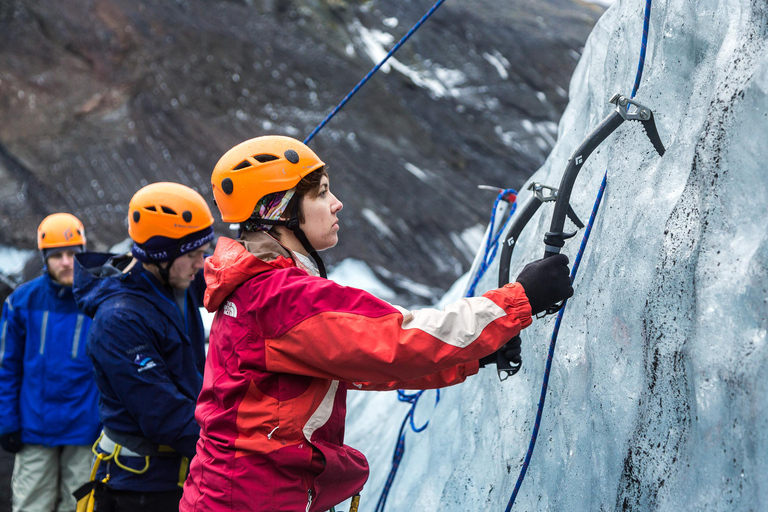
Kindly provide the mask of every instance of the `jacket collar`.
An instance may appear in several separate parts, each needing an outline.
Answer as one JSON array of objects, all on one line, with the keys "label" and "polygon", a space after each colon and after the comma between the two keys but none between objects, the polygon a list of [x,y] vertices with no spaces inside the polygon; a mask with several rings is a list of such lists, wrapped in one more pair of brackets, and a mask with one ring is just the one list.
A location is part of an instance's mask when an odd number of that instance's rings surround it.
[{"label": "jacket collar", "polygon": [[226,298],[241,284],[259,274],[280,268],[296,267],[296,264],[290,251],[267,233],[260,232],[254,241],[234,240],[224,237],[218,239],[214,255],[207,259],[205,263],[205,270],[206,290],[204,300],[205,307],[211,312],[216,311]]}]

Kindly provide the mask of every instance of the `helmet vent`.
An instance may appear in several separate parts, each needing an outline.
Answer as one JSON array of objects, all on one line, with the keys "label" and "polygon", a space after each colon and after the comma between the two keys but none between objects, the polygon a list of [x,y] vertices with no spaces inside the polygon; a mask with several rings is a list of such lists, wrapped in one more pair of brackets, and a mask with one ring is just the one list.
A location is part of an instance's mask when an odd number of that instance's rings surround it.
[{"label": "helmet vent", "polygon": [[135,222],[139,222],[140,216],[140,212],[137,210],[136,209],[133,213],[133,221]]},{"label": "helmet vent", "polygon": [[156,212],[157,210],[155,206],[148,206],[144,209],[151,211]]},{"label": "helmet vent", "polygon": [[182,217],[184,221],[188,223],[191,222],[192,218],[192,214],[191,211],[187,210],[182,213]]},{"label": "helmet vent", "polygon": [[244,169],[251,166],[251,164],[249,161],[245,160],[243,161],[235,167],[234,166],[233,170],[239,170]]},{"label": "helmet vent", "polygon": [[175,215],[178,213],[172,209],[166,206],[161,206],[163,212],[167,214]]},{"label": "helmet vent", "polygon": [[277,160],[280,158],[278,157],[273,155],[267,154],[262,154],[252,157],[256,160],[261,163],[265,163],[271,161]]},{"label": "helmet vent", "polygon": [[221,183],[221,187],[225,194],[229,195],[232,194],[233,190],[233,183],[231,179],[229,178],[225,178]]},{"label": "helmet vent", "polygon": [[285,157],[289,162],[293,164],[297,164],[299,161],[299,157],[298,153],[294,150],[290,149],[284,152]]}]

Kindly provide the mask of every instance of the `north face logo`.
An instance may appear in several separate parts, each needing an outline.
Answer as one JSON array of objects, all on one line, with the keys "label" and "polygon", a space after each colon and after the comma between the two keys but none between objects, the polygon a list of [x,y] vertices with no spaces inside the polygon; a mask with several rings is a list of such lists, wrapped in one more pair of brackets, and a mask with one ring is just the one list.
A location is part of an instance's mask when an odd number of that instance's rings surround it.
[{"label": "north face logo", "polygon": [[231,301],[227,301],[224,306],[223,309],[223,313],[226,315],[237,318],[237,309],[236,305],[232,302]]}]

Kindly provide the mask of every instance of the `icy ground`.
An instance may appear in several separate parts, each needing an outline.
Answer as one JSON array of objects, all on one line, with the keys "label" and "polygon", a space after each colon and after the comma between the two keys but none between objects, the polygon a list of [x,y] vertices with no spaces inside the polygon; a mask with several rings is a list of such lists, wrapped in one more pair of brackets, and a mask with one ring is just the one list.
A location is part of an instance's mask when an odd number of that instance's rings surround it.
[{"label": "icy ground", "polygon": [[[587,161],[572,195],[572,206],[583,219],[588,218],[604,171],[608,171],[608,187],[561,327],[538,444],[514,510],[768,510],[768,433],[766,305],[768,298],[767,177],[768,145],[768,8],[764,0],[657,0],[653,3],[646,65],[637,100],[652,108],[668,153],[659,159],[638,123],[624,123]],[[425,393],[417,411],[417,424],[431,420],[426,432],[407,434],[405,456],[389,497],[387,510],[454,511],[505,510],[531,435],[554,317],[547,317],[523,332],[523,370],[503,384],[487,369],[462,385],[445,390],[436,407],[433,392]],[[560,123],[557,145],[532,180],[557,187],[568,158],[581,141],[613,108],[606,102],[616,91],[628,95],[634,82],[642,34],[644,0],[621,0],[604,13],[589,40],[570,86],[570,103]],[[395,393],[350,393],[347,442],[367,454],[372,470],[359,510],[372,512],[389,470],[397,431],[409,406],[397,402]],[[512,260],[512,276],[543,252],[542,238],[549,225],[551,206],[545,205],[523,233]],[[478,286],[478,294],[496,285],[497,263]],[[564,250],[573,261],[581,236],[577,236]],[[466,286],[460,282],[451,293],[456,298]]]}]

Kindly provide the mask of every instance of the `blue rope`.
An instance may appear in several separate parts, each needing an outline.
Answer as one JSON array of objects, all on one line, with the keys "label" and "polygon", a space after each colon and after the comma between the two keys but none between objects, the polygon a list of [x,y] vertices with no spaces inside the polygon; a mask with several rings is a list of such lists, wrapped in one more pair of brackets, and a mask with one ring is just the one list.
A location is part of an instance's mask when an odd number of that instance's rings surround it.
[{"label": "blue rope", "polygon": [[438,0],[433,6],[408,32],[388,53],[381,62],[376,65],[328,115],[307,137],[304,141],[304,144],[308,144],[312,139],[344,106],[358,91],[383,65],[421,26],[446,0]]},{"label": "blue rope", "polygon": [[[421,427],[416,427],[414,420],[414,416],[415,410],[418,400],[424,392],[423,390],[410,394],[402,390],[398,390],[398,400],[402,402],[410,403],[411,406],[400,427],[397,443],[393,454],[392,467],[374,512],[384,512],[386,502],[405,450],[405,427],[410,422],[411,429],[417,433],[422,432],[428,425],[430,421],[426,421]],[[436,396],[435,407],[440,399],[440,391],[438,388]]]},{"label": "blue rope", "polygon": [[[565,301],[563,308],[559,311],[552,336],[547,360],[543,383],[540,398],[538,405],[536,419],[528,450],[516,484],[506,509],[506,512],[510,511],[513,505],[525,475],[533,453],[537,437],[548,387],[548,383],[552,361],[558,334],[567,301]],[[571,280],[573,284],[585,248],[595,220],[607,181],[607,171],[602,181],[600,189],[581,244],[579,252],[572,267],[571,274]]]},{"label": "blue rope", "polygon": [[[490,221],[489,230],[483,261],[479,269],[475,279],[467,294],[467,298],[473,296],[477,283],[495,257],[497,250],[498,241],[509,221],[516,209],[516,191],[512,189],[505,189],[500,191],[494,203]],[[409,394],[402,390],[398,390],[398,399],[402,402],[410,403],[411,407],[401,425],[398,435],[398,439],[393,456],[392,467],[374,512],[383,512],[386,502],[405,450],[405,427],[410,420],[411,429],[417,433],[422,432],[428,425],[428,420],[422,427],[416,427],[414,421],[414,410],[424,390]],[[511,201],[510,212],[504,224],[494,236],[495,217],[498,205],[501,200]],[[439,402],[440,392],[438,388],[435,406]]]},{"label": "blue rope", "polygon": [[[516,199],[517,192],[512,189],[505,189],[500,192],[495,201],[493,207],[489,225],[489,232],[482,261],[473,281],[467,292],[466,296],[470,297],[474,296],[476,287],[479,281],[485,273],[495,258],[498,246],[498,242],[501,235],[505,229],[515,211],[517,206]],[[498,204],[502,199],[511,202],[510,211],[502,227],[494,235],[494,230],[495,218]]]},{"label": "blue rope", "polygon": [[647,42],[652,0],[647,0],[644,15],[643,34],[640,55],[636,77],[632,92],[631,97],[634,98],[639,88],[644,66],[647,46]]},{"label": "blue rope", "polygon": [[[398,389],[398,399],[403,402],[411,403],[411,407],[401,425],[393,457],[393,465],[376,508],[376,512],[383,512],[387,498],[405,450],[405,426],[410,421],[411,429],[417,433],[422,432],[428,425],[428,420],[423,426],[416,428],[414,421],[414,413],[419,397],[423,394],[423,390],[412,394],[408,394]],[[347,95],[305,139],[303,143],[308,144],[313,138],[345,105],[386,62],[421,26],[446,0],[438,0],[432,7],[407,33],[387,54]],[[438,389],[435,405],[439,402],[440,394]]]},{"label": "blue rope", "polygon": [[[547,392],[549,376],[557,338],[567,302],[565,301],[557,317],[551,339],[539,403],[538,403],[536,419],[528,449],[516,484],[505,511],[510,512],[517,496],[531,459],[537,438]],[[607,181],[607,170],[606,170],[587,226],[578,253],[571,270],[571,281],[574,281],[603,196]],[[640,83],[644,65],[652,0],[646,0],[645,14],[641,52],[634,86],[631,97],[635,96]]]}]

